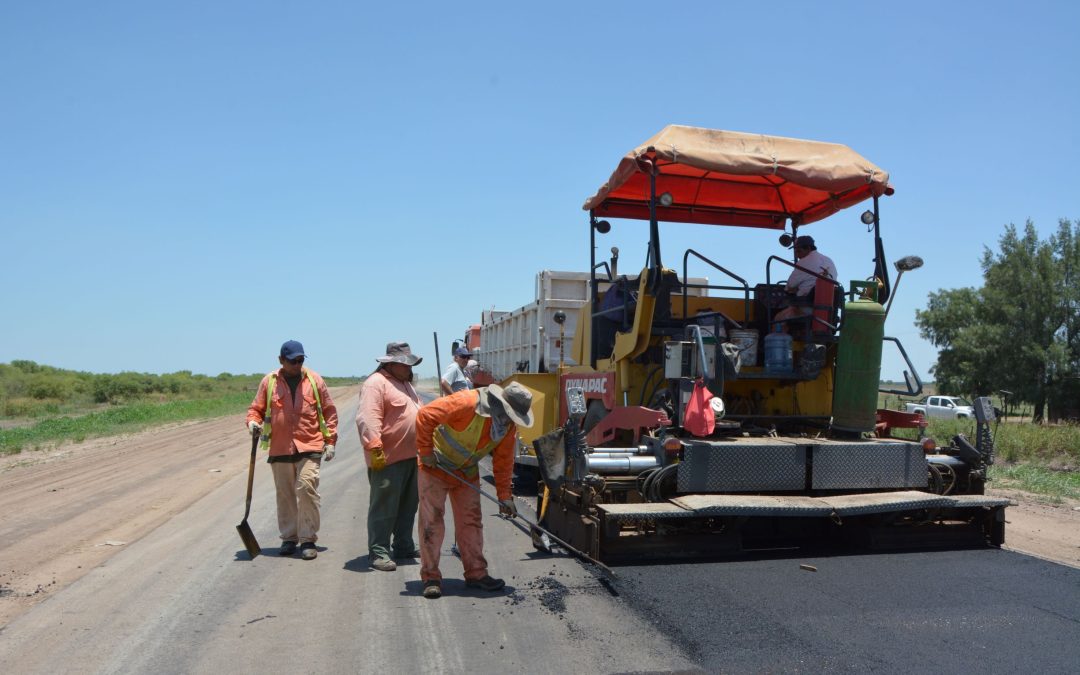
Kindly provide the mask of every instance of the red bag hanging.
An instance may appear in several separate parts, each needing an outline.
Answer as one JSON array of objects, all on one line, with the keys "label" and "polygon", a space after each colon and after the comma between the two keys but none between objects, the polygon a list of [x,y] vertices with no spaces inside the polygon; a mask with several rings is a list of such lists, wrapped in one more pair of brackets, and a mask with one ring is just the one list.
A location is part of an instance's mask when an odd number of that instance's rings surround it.
[{"label": "red bag hanging", "polygon": [[695,383],[683,418],[683,428],[694,436],[701,437],[709,436],[714,430],[715,426],[715,415],[709,402],[714,396],[705,385],[703,379],[699,378]]}]

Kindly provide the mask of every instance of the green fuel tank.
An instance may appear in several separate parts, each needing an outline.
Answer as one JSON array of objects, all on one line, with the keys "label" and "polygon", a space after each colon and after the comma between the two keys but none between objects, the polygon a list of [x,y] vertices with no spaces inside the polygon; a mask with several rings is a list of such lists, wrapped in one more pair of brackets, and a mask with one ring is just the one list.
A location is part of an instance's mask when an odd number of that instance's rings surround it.
[{"label": "green fuel tank", "polygon": [[[836,363],[833,403],[833,429],[855,433],[870,432],[875,430],[885,318],[884,306],[874,300],[859,298],[845,303]],[[864,282],[852,282],[853,291]]]}]

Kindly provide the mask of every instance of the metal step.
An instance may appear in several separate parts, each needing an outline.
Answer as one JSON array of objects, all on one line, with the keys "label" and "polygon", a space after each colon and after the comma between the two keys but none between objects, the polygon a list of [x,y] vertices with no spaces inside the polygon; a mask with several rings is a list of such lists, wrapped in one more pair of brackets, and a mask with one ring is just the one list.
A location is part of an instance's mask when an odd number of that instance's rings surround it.
[{"label": "metal step", "polygon": [[661,520],[671,518],[738,516],[815,517],[849,516],[928,509],[1003,507],[1010,505],[1010,500],[980,495],[942,496],[920,491],[900,491],[823,497],[748,495],[684,495],[663,503],[619,504],[605,504],[598,507],[609,520],[619,521],[636,520]]}]

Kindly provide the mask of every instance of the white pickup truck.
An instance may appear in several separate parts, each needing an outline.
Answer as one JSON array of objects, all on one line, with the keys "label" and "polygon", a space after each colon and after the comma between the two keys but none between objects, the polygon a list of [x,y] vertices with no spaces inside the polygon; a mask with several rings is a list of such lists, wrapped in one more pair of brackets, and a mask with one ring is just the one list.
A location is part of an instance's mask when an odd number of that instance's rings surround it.
[{"label": "white pickup truck", "polygon": [[973,408],[971,403],[962,397],[950,396],[927,396],[918,402],[909,402],[905,404],[906,412],[913,413],[919,412],[928,418],[956,418],[960,419],[973,417]]}]

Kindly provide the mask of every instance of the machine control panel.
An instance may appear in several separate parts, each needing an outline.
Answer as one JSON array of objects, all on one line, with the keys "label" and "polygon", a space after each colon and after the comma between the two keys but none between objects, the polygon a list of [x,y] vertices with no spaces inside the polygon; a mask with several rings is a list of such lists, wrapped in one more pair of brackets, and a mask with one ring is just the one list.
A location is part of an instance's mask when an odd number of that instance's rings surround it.
[{"label": "machine control panel", "polygon": [[989,397],[977,397],[973,403],[973,409],[977,422],[984,424],[995,420],[996,417],[993,406]]},{"label": "machine control panel", "polygon": [[586,413],[586,401],[583,389],[580,387],[567,387],[566,392],[567,411],[570,417],[575,418],[583,417]]}]

